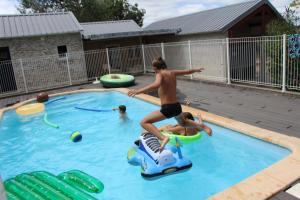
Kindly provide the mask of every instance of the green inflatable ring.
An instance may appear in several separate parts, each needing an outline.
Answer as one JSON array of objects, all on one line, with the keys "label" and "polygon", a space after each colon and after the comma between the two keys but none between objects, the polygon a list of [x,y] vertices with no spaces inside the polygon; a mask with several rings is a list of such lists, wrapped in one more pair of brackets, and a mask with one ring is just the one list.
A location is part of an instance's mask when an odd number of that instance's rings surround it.
[{"label": "green inflatable ring", "polygon": [[197,134],[190,136],[186,136],[174,134],[172,132],[168,131],[161,131],[162,134],[169,137],[170,141],[168,141],[172,144],[176,144],[175,138],[177,137],[183,144],[187,144],[198,140],[202,137],[201,133],[198,132]]},{"label": "green inflatable ring", "polygon": [[133,76],[125,74],[106,74],[108,75],[103,75],[100,79],[100,80],[104,87],[125,87],[133,85],[135,80]]}]

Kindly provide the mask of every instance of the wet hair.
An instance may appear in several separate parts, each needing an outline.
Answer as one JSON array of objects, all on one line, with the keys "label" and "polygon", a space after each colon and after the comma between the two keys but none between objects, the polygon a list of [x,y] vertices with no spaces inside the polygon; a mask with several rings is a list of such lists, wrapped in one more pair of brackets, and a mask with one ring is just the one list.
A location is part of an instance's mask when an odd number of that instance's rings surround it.
[{"label": "wet hair", "polygon": [[159,57],[155,59],[154,59],[152,63],[152,66],[157,68],[158,70],[162,69],[166,69],[167,67],[167,66],[164,60],[160,57]]},{"label": "wet hair", "polygon": [[119,107],[119,111],[123,113],[127,112],[126,111],[126,106],[124,105],[120,105]]},{"label": "wet hair", "polygon": [[189,119],[194,121],[194,119],[193,115],[189,112],[183,112],[182,114],[184,118]]}]

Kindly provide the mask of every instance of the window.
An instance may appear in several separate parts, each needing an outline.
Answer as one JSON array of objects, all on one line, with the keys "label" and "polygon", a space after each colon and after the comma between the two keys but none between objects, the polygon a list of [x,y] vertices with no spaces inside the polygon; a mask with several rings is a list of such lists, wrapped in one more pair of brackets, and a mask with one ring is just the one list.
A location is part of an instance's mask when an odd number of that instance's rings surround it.
[{"label": "window", "polygon": [[59,58],[60,57],[66,57],[67,52],[67,48],[66,45],[62,45],[64,46],[59,46],[57,47],[58,51]]},{"label": "window", "polygon": [[0,47],[0,62],[3,61],[11,60],[10,54],[9,47]]}]

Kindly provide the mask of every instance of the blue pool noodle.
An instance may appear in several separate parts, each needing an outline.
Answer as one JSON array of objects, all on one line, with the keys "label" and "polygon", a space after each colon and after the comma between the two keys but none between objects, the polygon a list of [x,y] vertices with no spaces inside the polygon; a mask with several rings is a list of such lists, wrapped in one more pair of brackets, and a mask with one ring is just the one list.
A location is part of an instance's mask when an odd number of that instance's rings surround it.
[{"label": "blue pool noodle", "polygon": [[88,111],[101,112],[105,112],[114,111],[112,109],[108,110],[109,109],[104,110],[106,109],[91,109],[87,108],[75,107],[76,109]]},{"label": "blue pool noodle", "polygon": [[52,103],[57,101],[66,99],[66,97],[62,97],[60,98],[54,99],[47,102],[44,104],[48,105]]}]

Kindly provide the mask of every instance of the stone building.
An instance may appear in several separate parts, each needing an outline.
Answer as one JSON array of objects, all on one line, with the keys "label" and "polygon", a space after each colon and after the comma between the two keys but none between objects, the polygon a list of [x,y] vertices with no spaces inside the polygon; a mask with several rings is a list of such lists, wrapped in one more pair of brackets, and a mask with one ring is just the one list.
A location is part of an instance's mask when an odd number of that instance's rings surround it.
[{"label": "stone building", "polygon": [[64,13],[53,13],[39,14],[17,15],[4,15],[0,16],[0,92],[16,92],[26,90],[37,90],[43,87],[49,88],[64,84],[69,84],[71,78],[78,80],[82,80],[86,79],[86,73],[84,59],[79,59],[83,51],[83,46],[81,36],[82,27],[72,13],[68,12]]}]

